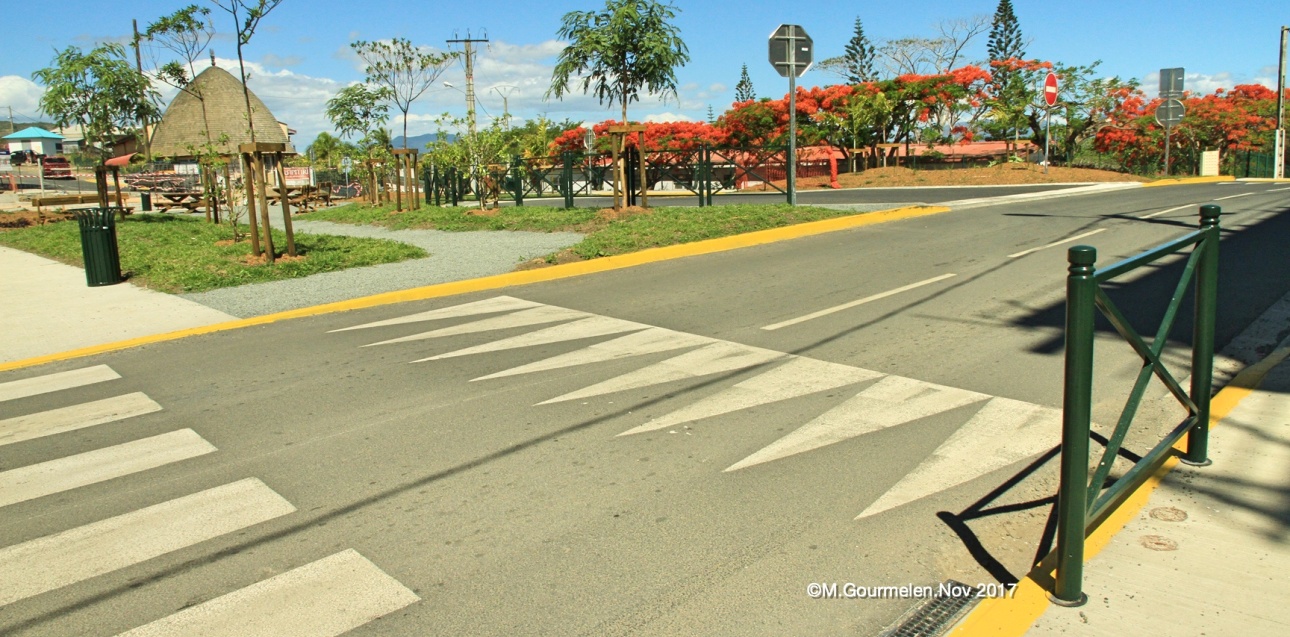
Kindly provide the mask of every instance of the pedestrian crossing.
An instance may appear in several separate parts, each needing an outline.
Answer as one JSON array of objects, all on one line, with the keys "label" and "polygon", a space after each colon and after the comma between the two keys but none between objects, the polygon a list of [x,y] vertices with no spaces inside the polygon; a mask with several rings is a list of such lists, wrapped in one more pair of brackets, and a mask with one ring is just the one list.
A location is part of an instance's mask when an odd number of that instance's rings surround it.
[{"label": "pedestrian crossing", "polygon": [[363,347],[386,347],[453,336],[487,335],[500,330],[531,329],[527,332],[408,361],[417,364],[449,364],[454,359],[586,339],[601,339],[566,353],[503,369],[469,380],[473,383],[666,353],[671,357],[535,403],[535,407],[605,398],[615,393],[733,373],[755,374],[726,388],[617,434],[627,441],[637,434],[668,429],[765,405],[789,401],[829,391],[842,391],[850,397],[723,469],[725,473],[749,471],[881,431],[949,414],[962,420],[957,430],[909,473],[899,478],[882,496],[862,508],[856,519],[876,515],[965,483],[1055,447],[1060,439],[1061,411],[1047,407],[928,382],[506,296],[499,297],[337,329],[333,333],[392,328],[449,319],[474,318],[468,322],[367,343]]},{"label": "pedestrian crossing", "polygon": [[[35,597],[291,515],[297,508],[257,477],[249,477],[36,538],[0,547],[0,618],[6,606]],[[420,600],[418,596],[354,550],[348,549],[129,630],[123,635],[280,635],[326,637],[339,635]],[[112,480],[147,479],[148,470],[217,454],[218,449],[189,427],[124,443],[0,471],[0,509]],[[163,411],[163,407],[141,391],[32,413],[12,414],[13,401],[121,379],[121,375],[106,364],[0,383],[0,451],[6,446],[108,424]]]}]

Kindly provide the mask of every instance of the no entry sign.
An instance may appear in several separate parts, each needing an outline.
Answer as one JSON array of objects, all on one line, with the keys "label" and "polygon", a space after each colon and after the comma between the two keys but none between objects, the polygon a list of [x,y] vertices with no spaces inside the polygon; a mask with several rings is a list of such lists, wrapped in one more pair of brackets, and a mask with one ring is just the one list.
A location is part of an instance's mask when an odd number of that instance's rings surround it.
[{"label": "no entry sign", "polygon": [[1058,79],[1056,75],[1050,72],[1046,77],[1044,85],[1044,97],[1047,105],[1051,107],[1056,104],[1058,96]]}]

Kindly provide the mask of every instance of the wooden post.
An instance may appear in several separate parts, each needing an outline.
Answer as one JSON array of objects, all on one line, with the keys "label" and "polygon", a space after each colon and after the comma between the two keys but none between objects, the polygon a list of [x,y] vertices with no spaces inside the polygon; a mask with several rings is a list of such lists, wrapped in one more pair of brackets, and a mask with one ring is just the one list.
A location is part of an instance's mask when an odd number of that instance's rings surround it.
[{"label": "wooden post", "polygon": [[[109,203],[106,176],[107,167],[101,165],[95,167],[95,172],[96,186],[100,208],[109,208]],[[42,170],[41,166],[37,165],[37,170]]]},{"label": "wooden post", "polygon": [[620,203],[620,177],[619,152],[621,136],[614,136],[611,146],[612,153],[613,173],[613,194],[614,200],[613,207],[616,211],[624,207]]},{"label": "wooden post", "polygon": [[212,177],[210,166],[204,162],[199,165],[200,177],[200,181],[203,194],[203,201],[205,209],[206,222],[212,222],[212,202],[217,199],[213,195],[214,191],[213,176]]},{"label": "wooden post", "polygon": [[287,242],[287,254],[292,257],[296,256],[296,247],[294,242],[294,238],[290,207],[285,174],[285,168],[283,164],[283,155],[280,151],[275,154],[275,160],[277,163],[277,172],[279,183],[279,192],[281,196],[281,202],[284,225],[284,230]]},{"label": "wooden post", "polygon": [[[618,192],[622,191],[622,205],[626,206],[628,198],[626,193],[627,183],[626,154],[626,135],[632,133],[640,133],[639,138],[638,151],[640,156],[641,196],[642,207],[647,205],[647,200],[644,192],[646,188],[645,180],[644,133],[647,126],[639,124],[624,124],[620,125],[610,125],[607,130],[615,139],[613,146],[614,150],[615,180],[622,184],[621,188],[615,186],[615,209],[619,209]],[[622,162],[618,161],[621,156]]]},{"label": "wooden post", "polygon": [[275,249],[272,239],[269,206],[267,196],[267,168],[264,163],[264,158],[262,153],[258,151],[253,154],[256,169],[255,176],[258,183],[260,214],[260,222],[262,234],[262,242],[266,263],[273,264],[276,258]]},{"label": "wooden post", "polygon": [[239,150],[243,155],[244,161],[251,169],[247,179],[248,193],[248,209],[251,222],[251,230],[253,250],[257,256],[261,253],[256,248],[256,216],[253,202],[257,193],[259,202],[259,220],[263,231],[264,251],[267,263],[272,264],[276,257],[272,239],[267,197],[267,174],[264,162],[264,153],[272,153],[279,154],[285,151],[286,146],[282,143],[252,143],[240,144]]},{"label": "wooden post", "polygon": [[412,209],[419,210],[421,206],[422,198],[420,188],[420,182],[418,172],[418,156],[419,152],[414,148],[410,158],[409,169],[409,180],[413,201]]},{"label": "wooden post", "polygon": [[262,254],[259,241],[256,198],[257,194],[254,185],[254,164],[251,155],[243,150],[241,154],[242,162],[242,170],[246,195],[249,231],[253,256],[258,256]]},{"label": "wooden post", "polygon": [[120,185],[119,170],[120,169],[113,165],[112,170],[116,195],[116,201],[119,211],[118,215],[121,221],[123,222],[126,214]]}]

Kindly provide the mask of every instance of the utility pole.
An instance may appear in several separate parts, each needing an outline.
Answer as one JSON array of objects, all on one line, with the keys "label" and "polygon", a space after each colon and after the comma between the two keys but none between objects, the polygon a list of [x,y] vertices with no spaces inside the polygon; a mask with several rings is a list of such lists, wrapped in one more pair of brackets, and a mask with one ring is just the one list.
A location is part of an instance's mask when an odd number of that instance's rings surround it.
[{"label": "utility pole", "polygon": [[448,40],[448,44],[463,44],[465,55],[466,89],[467,111],[468,128],[472,138],[476,132],[475,99],[473,68],[473,59],[474,53],[473,44],[490,42],[487,37],[479,38],[472,38],[468,30],[466,37]]},{"label": "utility pole", "polygon": [[1286,137],[1285,100],[1287,61],[1287,38],[1290,33],[1290,27],[1282,26],[1280,34],[1280,49],[1277,96],[1278,103],[1277,118],[1277,125],[1275,133],[1274,160],[1274,178],[1285,178]]},{"label": "utility pole", "polygon": [[[498,93],[503,98],[503,121],[508,133],[510,130],[510,119],[508,105],[508,99],[509,91],[514,90],[515,87],[511,86],[506,86],[502,87],[493,87],[492,90]],[[507,93],[502,93],[502,88],[507,89]]]},{"label": "utility pole", "polygon": [[[134,36],[133,43],[136,60],[136,68],[139,74],[143,76],[140,49],[140,35],[138,31],[137,19],[132,20]],[[150,162],[152,158],[150,150],[150,137],[149,124],[145,118],[141,118],[140,122],[143,132],[143,140],[145,152],[145,159]]]}]

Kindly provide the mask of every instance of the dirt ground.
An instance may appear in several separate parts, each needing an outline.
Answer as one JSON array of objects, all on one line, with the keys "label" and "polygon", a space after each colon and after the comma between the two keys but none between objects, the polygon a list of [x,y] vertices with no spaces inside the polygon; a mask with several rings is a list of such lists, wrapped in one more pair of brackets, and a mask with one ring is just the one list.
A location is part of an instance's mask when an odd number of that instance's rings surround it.
[{"label": "dirt ground", "polygon": [[[960,168],[945,168],[918,170],[900,167],[875,168],[855,173],[840,174],[838,180],[841,188],[876,187],[1002,185],[1053,183],[1115,182],[1137,181],[1142,183],[1149,180],[1138,176],[1115,172],[1081,168],[1049,167],[1046,175],[1042,166],[1022,163],[1012,163],[986,167]],[[797,185],[800,190],[809,189],[829,188],[829,176],[798,179]]]},{"label": "dirt ground", "polygon": [[71,213],[59,212],[40,212],[20,210],[18,211],[0,211],[0,229],[21,228],[67,220],[75,217]]}]

